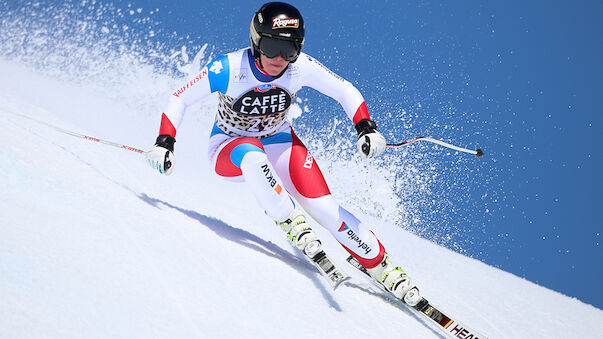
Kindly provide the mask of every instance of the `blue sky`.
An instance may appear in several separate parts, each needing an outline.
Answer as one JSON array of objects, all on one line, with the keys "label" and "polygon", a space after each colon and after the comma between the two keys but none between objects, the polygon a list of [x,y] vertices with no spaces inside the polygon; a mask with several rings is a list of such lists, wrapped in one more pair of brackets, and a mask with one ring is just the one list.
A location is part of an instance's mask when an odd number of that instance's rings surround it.
[{"label": "blue sky", "polygon": [[[446,152],[429,145],[413,146],[412,151],[426,154],[441,173],[442,184],[434,188],[433,199],[447,198],[451,210],[441,210],[442,204],[425,204],[424,208],[433,210],[428,219],[433,225],[422,225],[439,236],[451,229],[463,252],[480,260],[602,308],[603,294],[597,287],[603,282],[601,264],[602,201],[601,197],[603,165],[598,143],[603,118],[599,101],[602,91],[603,26],[598,17],[603,8],[600,2],[551,1],[505,2],[373,1],[293,1],[305,17],[307,34],[304,50],[360,88],[382,133],[391,141],[409,139],[417,135],[432,136],[473,148],[482,147],[486,154],[482,159]],[[120,20],[128,21],[136,35],[176,49],[185,44],[192,50],[207,42],[216,54],[225,53],[248,45],[248,30],[251,14],[263,3],[229,1],[183,2],[168,5],[161,1],[101,1],[96,4],[109,4],[135,13]],[[341,110],[338,105],[313,91],[303,93],[313,111]],[[313,123],[317,129],[329,122],[328,118]],[[18,8],[17,2],[8,2],[8,8]],[[63,2],[42,1],[44,6]],[[303,117],[310,123],[316,117]]]}]

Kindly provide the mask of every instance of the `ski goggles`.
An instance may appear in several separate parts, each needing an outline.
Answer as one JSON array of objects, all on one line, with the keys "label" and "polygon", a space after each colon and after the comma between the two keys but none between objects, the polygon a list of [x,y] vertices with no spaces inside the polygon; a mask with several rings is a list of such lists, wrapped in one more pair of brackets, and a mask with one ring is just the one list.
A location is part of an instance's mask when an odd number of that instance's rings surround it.
[{"label": "ski goggles", "polygon": [[280,56],[285,60],[289,62],[293,61],[298,57],[302,47],[302,43],[297,40],[293,40],[276,39],[265,35],[260,38],[259,45],[259,49],[262,54],[271,59]]}]

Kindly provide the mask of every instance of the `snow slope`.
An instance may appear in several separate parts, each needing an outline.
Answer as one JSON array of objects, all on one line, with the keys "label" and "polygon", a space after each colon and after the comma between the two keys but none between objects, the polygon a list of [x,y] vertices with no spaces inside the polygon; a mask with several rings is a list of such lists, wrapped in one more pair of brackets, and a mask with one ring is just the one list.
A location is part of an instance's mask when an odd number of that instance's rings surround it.
[{"label": "snow slope", "polygon": [[[246,186],[224,182],[212,174],[205,155],[207,137],[216,101],[213,97],[190,110],[180,131],[176,147],[177,167],[169,178],[153,172],[138,154],[75,138],[10,113],[18,112],[70,130],[148,150],[156,135],[162,102],[175,80],[160,76],[135,86],[115,86],[113,82],[84,83],[41,74],[17,62],[0,59],[0,170],[0,337],[5,338],[332,338],[438,338],[443,336],[410,311],[396,304],[344,261],[348,254],[322,229],[315,227],[332,257],[353,277],[350,284],[332,292],[316,270],[289,245],[280,230],[259,210]],[[601,310],[436,245],[392,225],[363,216],[374,224],[374,229],[396,262],[400,262],[430,300],[492,338],[603,338],[599,327],[603,322]],[[349,177],[329,177],[335,187],[346,187]],[[351,161],[346,164],[368,176],[369,167]],[[153,73],[142,68],[137,70],[149,78]],[[387,207],[387,191],[379,197]],[[347,206],[359,213],[360,206]]]}]

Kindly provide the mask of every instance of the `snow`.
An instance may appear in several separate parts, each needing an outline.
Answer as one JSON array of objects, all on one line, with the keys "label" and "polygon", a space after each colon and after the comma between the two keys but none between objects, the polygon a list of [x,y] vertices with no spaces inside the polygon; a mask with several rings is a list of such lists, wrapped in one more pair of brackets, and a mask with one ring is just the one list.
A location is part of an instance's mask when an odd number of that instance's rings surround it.
[{"label": "snow", "polygon": [[[175,80],[148,73],[154,84],[141,84],[150,90],[149,98],[157,98],[136,108],[131,101],[140,98],[140,87],[115,87],[108,83],[84,84],[47,75],[11,61],[0,59],[0,124],[4,127],[0,137],[0,334],[4,338],[210,338],[229,337],[252,338],[441,338],[441,334],[418,316],[399,305],[344,261],[348,254],[320,227],[313,223],[329,254],[353,278],[349,284],[332,292],[316,269],[289,245],[279,228],[259,209],[245,185],[224,182],[211,172],[206,156],[207,140],[216,103],[215,97],[191,108],[179,132],[176,148],[177,164],[173,175],[167,177],[151,171],[140,154],[68,136],[10,112],[17,112],[59,127],[148,150],[156,137],[162,104]],[[603,311],[442,247],[389,224],[361,214],[358,206],[347,206],[369,222],[396,262],[400,263],[433,303],[491,338],[602,338]],[[350,179],[341,174],[331,185],[345,191]],[[134,74],[151,71],[141,67]],[[362,166],[349,161],[347,167]],[[387,192],[382,197],[387,207]]]}]

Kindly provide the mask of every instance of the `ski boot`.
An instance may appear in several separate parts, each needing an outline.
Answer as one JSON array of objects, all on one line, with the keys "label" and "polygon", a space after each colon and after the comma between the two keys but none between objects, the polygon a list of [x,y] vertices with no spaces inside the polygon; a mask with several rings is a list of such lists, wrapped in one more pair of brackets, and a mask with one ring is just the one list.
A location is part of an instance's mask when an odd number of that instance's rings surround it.
[{"label": "ski boot", "polygon": [[302,251],[312,264],[316,266],[321,274],[325,277],[333,289],[336,289],[341,283],[350,278],[340,269],[336,265],[327,255],[322,249],[321,242],[317,238],[315,233],[306,222],[304,214],[300,209],[296,208],[285,220],[276,223],[280,226],[282,230],[286,232],[289,240],[293,246]]},{"label": "ski boot", "polygon": [[410,306],[415,306],[423,299],[420,295],[417,287],[412,284],[411,280],[401,268],[392,264],[389,260],[389,256],[386,252],[381,263],[375,267],[366,270],[368,274],[388,291],[398,299],[403,301]]},{"label": "ski boot", "polygon": [[311,258],[320,251],[321,245],[314,232],[306,222],[304,214],[299,208],[295,208],[293,212],[284,220],[276,223],[286,233],[288,238],[292,245],[305,253]]}]

